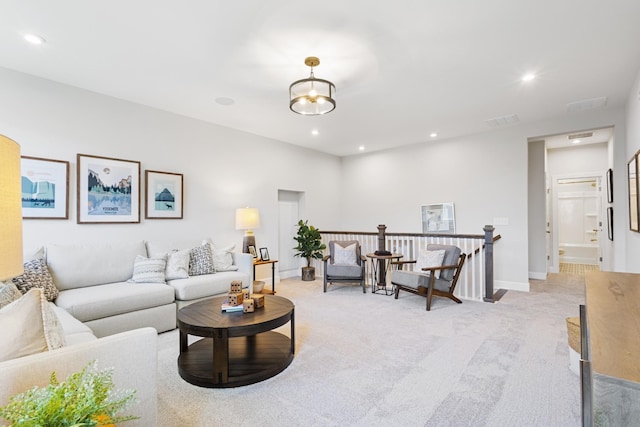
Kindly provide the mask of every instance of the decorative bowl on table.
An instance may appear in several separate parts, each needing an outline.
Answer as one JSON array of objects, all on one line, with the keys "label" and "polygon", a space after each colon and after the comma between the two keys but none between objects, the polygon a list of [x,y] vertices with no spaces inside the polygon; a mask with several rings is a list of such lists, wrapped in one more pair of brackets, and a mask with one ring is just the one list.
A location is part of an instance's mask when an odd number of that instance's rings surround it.
[{"label": "decorative bowl on table", "polygon": [[261,293],[265,285],[265,282],[263,281],[254,281],[253,284],[253,293]]}]

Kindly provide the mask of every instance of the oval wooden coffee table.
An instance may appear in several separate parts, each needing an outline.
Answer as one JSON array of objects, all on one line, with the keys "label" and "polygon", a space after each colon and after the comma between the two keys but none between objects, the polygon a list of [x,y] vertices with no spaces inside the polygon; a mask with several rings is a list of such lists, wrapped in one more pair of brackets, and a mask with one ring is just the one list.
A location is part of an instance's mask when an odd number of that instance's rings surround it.
[{"label": "oval wooden coffee table", "polygon": [[[288,299],[277,296],[265,295],[265,307],[256,309],[253,313],[233,312],[221,312],[221,304],[226,297],[216,297],[200,301],[184,307],[178,311],[177,320],[179,330],[180,350],[178,366],[180,376],[187,381],[198,386],[214,388],[224,388],[241,386],[255,383],[274,376],[284,370],[293,361],[295,345],[294,324],[294,304]],[[291,338],[272,330],[290,321]],[[188,345],[188,334],[205,338]]]}]

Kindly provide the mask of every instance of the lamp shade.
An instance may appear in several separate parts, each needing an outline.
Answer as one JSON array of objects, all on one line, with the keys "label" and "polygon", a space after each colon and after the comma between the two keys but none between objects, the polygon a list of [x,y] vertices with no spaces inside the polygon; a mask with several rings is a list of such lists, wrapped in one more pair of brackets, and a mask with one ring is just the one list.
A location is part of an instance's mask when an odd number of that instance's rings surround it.
[{"label": "lamp shade", "polygon": [[247,230],[258,228],[260,224],[259,215],[258,209],[246,207],[247,208],[240,208],[236,209],[236,229]]},{"label": "lamp shade", "polygon": [[16,142],[0,134],[0,265],[0,280],[10,279],[23,273],[22,228],[21,183],[20,158],[20,147]]}]

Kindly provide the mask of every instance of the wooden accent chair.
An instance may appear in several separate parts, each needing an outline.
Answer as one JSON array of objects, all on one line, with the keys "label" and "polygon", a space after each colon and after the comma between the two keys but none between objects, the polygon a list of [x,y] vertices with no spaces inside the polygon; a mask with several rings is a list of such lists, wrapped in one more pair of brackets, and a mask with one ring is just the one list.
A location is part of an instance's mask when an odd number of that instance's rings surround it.
[{"label": "wooden accent chair", "polygon": [[364,293],[366,293],[365,281],[366,277],[365,273],[366,259],[361,253],[361,247],[358,241],[354,240],[346,241],[329,241],[329,254],[323,257],[324,269],[324,292],[327,291],[328,284],[337,283],[356,283],[360,284]]},{"label": "wooden accent chair", "polygon": [[[462,303],[462,301],[453,295],[458,278],[467,256],[457,246],[447,245],[429,244],[426,250],[431,251],[445,250],[442,266],[427,267],[420,269],[423,271],[402,271],[403,264],[409,264],[416,263],[416,260],[408,261],[399,261],[391,263],[398,268],[391,271],[391,282],[394,288],[394,298],[398,299],[399,291],[401,290],[427,297],[426,310],[429,311],[431,307],[431,302],[434,295],[448,298],[458,303]],[[436,277],[436,271],[440,271],[440,277]]]}]

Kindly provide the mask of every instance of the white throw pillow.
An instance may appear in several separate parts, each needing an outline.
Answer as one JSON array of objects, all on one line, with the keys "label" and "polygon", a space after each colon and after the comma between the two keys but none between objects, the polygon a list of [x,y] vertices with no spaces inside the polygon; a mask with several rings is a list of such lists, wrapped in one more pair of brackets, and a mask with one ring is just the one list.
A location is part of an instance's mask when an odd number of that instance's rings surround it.
[{"label": "white throw pillow", "polygon": [[161,258],[147,258],[137,254],[134,263],[133,275],[130,281],[137,283],[165,283],[166,256]]},{"label": "white throw pillow", "polygon": [[[425,250],[421,250],[420,252],[414,268],[414,271],[425,273],[429,273],[422,271],[422,268],[435,267],[442,266],[445,254],[445,250],[439,250],[433,251]],[[440,277],[441,270],[435,270],[435,277],[438,278]]]},{"label": "white throw pillow", "polygon": [[212,244],[212,258],[215,271],[234,271],[239,268],[233,264],[233,258],[232,253],[235,249],[235,244],[224,248],[218,248]]},{"label": "white throw pillow", "polygon": [[0,282],[0,308],[1,308],[21,298],[23,294],[22,294],[11,280],[4,282]]},{"label": "white throw pillow", "polygon": [[0,350],[0,362],[62,347],[65,343],[62,327],[55,313],[45,297],[42,288],[33,288],[19,299],[0,309]]},{"label": "white throw pillow", "polygon": [[344,248],[338,244],[334,244],[334,264],[351,265],[357,265],[356,248],[356,242]]},{"label": "white throw pillow", "polygon": [[165,272],[165,280],[171,280],[185,278],[189,277],[188,273],[189,269],[190,250],[177,250],[170,252],[167,256],[167,260]]}]

